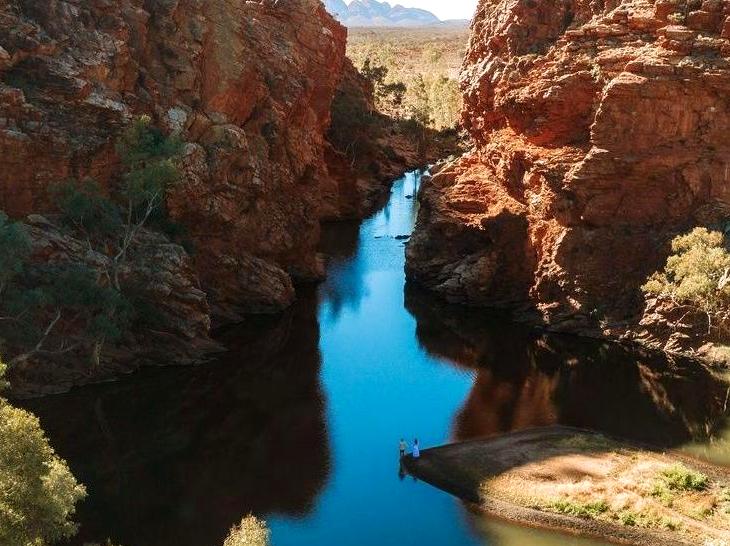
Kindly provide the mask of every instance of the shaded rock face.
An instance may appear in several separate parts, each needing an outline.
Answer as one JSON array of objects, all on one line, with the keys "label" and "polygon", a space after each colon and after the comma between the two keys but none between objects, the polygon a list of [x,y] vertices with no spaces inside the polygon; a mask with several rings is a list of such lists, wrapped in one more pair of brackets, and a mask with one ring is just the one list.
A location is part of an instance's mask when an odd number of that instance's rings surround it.
[{"label": "shaded rock face", "polygon": [[595,333],[620,333],[640,320],[644,303],[639,288],[649,274],[663,266],[673,236],[698,223],[718,220],[730,195],[730,104],[727,99],[730,88],[730,4],[713,0],[690,2],[636,0],[580,1],[483,0],[479,5],[461,78],[465,101],[463,121],[477,145],[473,153],[443,168],[424,186],[420,218],[408,252],[408,276],[454,302],[537,310],[535,318],[557,329]]},{"label": "shaded rock face", "polygon": [[210,296],[215,315],[234,320],[246,313],[282,309],[294,299],[291,277],[313,278],[322,274],[314,249],[318,239],[321,197],[320,180],[327,179],[324,136],[330,117],[330,106],[344,62],[346,30],[328,15],[318,0],[254,1],[211,0],[125,1],[14,0],[0,3],[0,206],[15,218],[51,207],[47,187],[64,179],[92,177],[111,186],[120,171],[113,141],[132,117],[146,113],[170,131],[178,131],[186,144],[183,162],[184,179],[167,198],[173,218],[184,225],[195,247],[194,266]]},{"label": "shaded rock face", "polygon": [[[175,370],[147,370],[131,381],[92,386],[59,396],[19,402],[21,406],[36,413],[55,448],[92,493],[78,508],[79,534],[68,542],[69,546],[80,546],[110,537],[115,543],[155,546],[199,546],[203,544],[222,544],[230,528],[247,512],[301,516],[317,508],[317,499],[329,477],[331,449],[325,416],[326,403],[319,378],[320,367],[319,340],[315,294],[303,294],[291,309],[277,317],[254,318],[246,326],[230,328],[222,337],[231,350],[209,365]],[[296,464],[296,472],[280,471]]]},{"label": "shaded rock face", "polygon": [[[147,316],[145,324],[134,324],[119,342],[105,347],[98,364],[92,363],[90,340],[86,343],[68,343],[78,347],[69,352],[32,357],[30,361],[10,367],[9,375],[13,397],[26,397],[68,391],[72,386],[112,379],[118,375],[132,372],[144,364],[164,362],[175,365],[187,365],[200,362],[210,353],[222,347],[209,338],[210,322],[210,310],[206,294],[198,287],[198,280],[189,257],[182,247],[172,243],[162,235],[146,231],[141,236],[120,276],[122,281],[137,287],[136,297],[155,304],[154,322]],[[86,242],[73,238],[44,217],[33,215],[28,218],[27,231],[32,243],[31,272],[34,266],[58,266],[82,264],[102,271],[111,258],[88,249]],[[67,340],[84,340],[85,334],[72,319],[65,317],[55,329],[57,335]]]}]

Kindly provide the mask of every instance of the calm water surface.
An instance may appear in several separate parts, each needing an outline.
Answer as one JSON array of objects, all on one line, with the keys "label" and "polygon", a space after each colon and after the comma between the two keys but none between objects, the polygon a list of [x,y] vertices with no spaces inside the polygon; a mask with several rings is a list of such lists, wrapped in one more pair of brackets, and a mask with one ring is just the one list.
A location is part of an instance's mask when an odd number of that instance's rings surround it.
[{"label": "calm water surface", "polygon": [[255,321],[221,334],[231,350],[214,363],[197,368],[147,370],[117,383],[80,389],[69,394],[26,403],[40,417],[52,441],[90,491],[80,510],[81,532],[72,545],[109,538],[124,546],[215,546],[221,544],[230,526],[250,511],[267,518],[275,546],[477,546],[599,546],[603,543],[521,528],[479,517],[448,495],[398,472],[397,440],[417,436],[425,446],[555,423],[587,427],[666,446],[688,446],[698,454],[722,462],[728,453],[724,420],[725,384],[694,366],[629,352],[614,345],[572,338],[542,335],[481,311],[456,309],[404,285],[404,238],[411,232],[416,213],[415,193],[421,177],[415,172],[396,182],[388,206],[366,222],[326,227],[322,250],[329,258],[329,278],[319,289],[303,289],[299,303],[282,317]]}]

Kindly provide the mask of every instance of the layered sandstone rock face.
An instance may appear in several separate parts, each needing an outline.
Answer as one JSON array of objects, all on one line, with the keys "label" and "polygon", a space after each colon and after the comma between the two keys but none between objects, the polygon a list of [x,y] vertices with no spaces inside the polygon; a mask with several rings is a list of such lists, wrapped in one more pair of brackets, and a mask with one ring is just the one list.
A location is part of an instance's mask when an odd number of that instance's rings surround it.
[{"label": "layered sandstone rock face", "polygon": [[670,238],[696,224],[709,224],[726,217],[730,194],[730,2],[715,0],[481,0],[473,25],[471,42],[461,77],[466,106],[462,118],[476,145],[474,153],[443,167],[424,188],[417,230],[408,250],[408,276],[458,303],[537,310],[540,319],[557,329],[595,333],[617,333],[636,327],[645,304],[639,289],[649,274],[664,265]]},{"label": "layered sandstone rock face", "polygon": [[324,135],[329,124],[331,104],[344,62],[346,31],[327,14],[318,0],[169,0],[150,2],[139,0],[5,0],[0,3],[0,207],[16,218],[51,208],[48,187],[64,179],[92,177],[111,187],[120,171],[113,144],[121,129],[134,117],[145,113],[170,131],[177,131],[186,143],[183,165],[184,179],[167,198],[172,217],[185,227],[194,246],[194,265],[218,319],[237,320],[245,313],[280,310],[294,299],[291,277],[314,278],[322,273],[315,254],[321,207],[321,181],[327,178]]}]

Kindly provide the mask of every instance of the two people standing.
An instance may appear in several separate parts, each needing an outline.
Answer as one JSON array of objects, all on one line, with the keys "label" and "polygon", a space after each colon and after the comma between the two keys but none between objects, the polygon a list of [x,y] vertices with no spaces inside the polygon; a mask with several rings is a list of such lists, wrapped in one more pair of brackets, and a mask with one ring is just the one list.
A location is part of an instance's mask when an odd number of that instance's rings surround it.
[{"label": "two people standing", "polygon": [[[407,443],[402,437],[399,444],[400,457],[402,458],[405,457],[408,447]],[[415,458],[420,458],[420,448],[418,439],[416,438],[413,443],[412,456]]]}]

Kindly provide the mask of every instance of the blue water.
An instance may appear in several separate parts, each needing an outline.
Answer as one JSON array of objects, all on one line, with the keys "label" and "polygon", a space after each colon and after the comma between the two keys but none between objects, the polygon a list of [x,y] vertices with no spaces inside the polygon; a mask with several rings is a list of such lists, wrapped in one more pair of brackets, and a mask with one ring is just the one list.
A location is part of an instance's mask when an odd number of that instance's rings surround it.
[{"label": "blue water", "polygon": [[122,546],[221,546],[229,528],[250,512],[268,520],[276,546],[605,546],[598,542],[514,526],[473,514],[451,496],[399,472],[398,441],[418,437],[424,447],[557,423],[593,429],[664,446],[691,444],[694,453],[725,463],[730,435],[724,418],[727,387],[702,368],[592,340],[547,335],[513,323],[504,315],[452,307],[404,282],[404,244],[416,221],[419,172],[396,181],[387,206],[365,222],[326,225],[321,250],[328,260],[328,279],[319,287],[299,287],[299,302],[282,316],[249,321],[218,335],[229,351],[202,367],[147,369],[115,383],[77,389],[68,394],[23,403],[38,415],[53,445],[88,490],[89,496],[78,508],[79,533],[68,546],[110,540]]},{"label": "blue water", "polygon": [[442,444],[452,439],[453,420],[473,384],[475,374],[428,355],[416,338],[416,320],[404,307],[404,245],[397,237],[412,233],[415,201],[405,197],[415,195],[420,177],[413,172],[394,184],[392,199],[383,210],[362,224],[354,255],[336,258],[330,263],[328,280],[320,289],[321,298],[318,313],[320,328],[321,374],[331,446],[330,477],[312,512],[301,518],[274,515],[269,521],[276,546],[346,544],[350,546],[426,544],[441,545],[481,545],[469,526],[462,507],[453,498],[421,482],[399,476],[398,443],[402,436],[410,443],[415,436],[426,446]]}]

